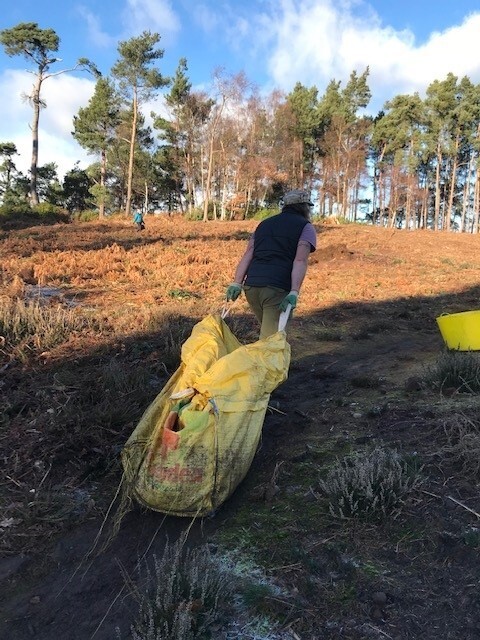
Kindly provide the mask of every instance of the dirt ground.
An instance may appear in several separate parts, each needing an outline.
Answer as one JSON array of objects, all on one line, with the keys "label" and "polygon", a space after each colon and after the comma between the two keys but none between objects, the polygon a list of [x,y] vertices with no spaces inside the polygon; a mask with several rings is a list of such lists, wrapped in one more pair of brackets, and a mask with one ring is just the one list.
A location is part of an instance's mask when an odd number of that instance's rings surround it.
[{"label": "dirt ground", "polygon": [[[37,292],[48,305],[68,307],[73,303],[92,315],[92,321],[60,344],[44,351],[31,346],[28,356],[2,346],[0,445],[6,472],[0,483],[2,504],[0,531],[2,535],[0,637],[6,640],[114,639],[117,627],[126,639],[136,610],[125,581],[141,556],[160,552],[167,539],[174,540],[188,530],[189,539],[247,549],[286,595],[281,602],[265,599],[261,611],[282,622],[271,638],[331,639],[466,640],[480,637],[480,503],[478,470],[446,454],[446,428],[457,420],[478,420],[478,395],[451,388],[438,389],[424,382],[446,350],[435,319],[438,315],[478,308],[480,262],[477,237],[444,233],[395,231],[356,225],[337,226],[317,225],[318,242],[289,333],[292,359],[288,380],[273,393],[260,445],[248,476],[214,517],[193,522],[134,507],[105,552],[90,554],[120,479],[119,451],[143,412],[178,364],[180,342],[204,314],[217,311],[254,222],[200,223],[150,219],[142,236],[125,223],[62,225],[0,232],[1,275],[5,297],[13,299]],[[380,522],[340,520],[329,514],[319,490],[320,479],[336,458],[380,444],[417,460],[423,481],[399,512]],[[243,342],[255,340],[257,327],[243,299],[232,310],[227,322]],[[105,404],[117,365],[128,371],[135,395],[126,390]],[[163,326],[173,316],[174,320],[166,334]],[[162,323],[152,319],[160,309]]]}]

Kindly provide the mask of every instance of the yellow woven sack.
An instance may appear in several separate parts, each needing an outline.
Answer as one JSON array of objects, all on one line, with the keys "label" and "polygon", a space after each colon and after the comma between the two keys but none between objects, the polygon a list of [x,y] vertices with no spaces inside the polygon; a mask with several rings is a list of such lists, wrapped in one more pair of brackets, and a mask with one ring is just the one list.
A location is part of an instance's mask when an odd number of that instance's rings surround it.
[{"label": "yellow woven sack", "polygon": [[275,388],[286,379],[290,360],[290,348],[283,330],[265,339],[242,347],[220,316],[209,315],[197,324],[182,347],[181,364],[160,393],[146,411],[122,451],[122,460],[130,494],[141,503],[151,509],[178,516],[204,516],[215,510],[228,498],[248,472],[257,448],[270,395]]}]

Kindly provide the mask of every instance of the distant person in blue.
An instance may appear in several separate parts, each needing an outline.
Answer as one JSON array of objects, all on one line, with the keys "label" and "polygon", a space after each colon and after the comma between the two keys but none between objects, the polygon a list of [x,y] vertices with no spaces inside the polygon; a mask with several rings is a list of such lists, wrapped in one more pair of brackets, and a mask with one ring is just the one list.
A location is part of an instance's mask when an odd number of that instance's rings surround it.
[{"label": "distant person in blue", "polygon": [[235,271],[234,280],[228,287],[226,293],[227,301],[236,300],[244,290],[249,305],[261,325],[260,340],[277,332],[280,313],[290,305],[292,310],[296,307],[300,289],[307,271],[309,254],[316,250],[316,232],[309,219],[313,205],[310,200],[310,193],[305,190],[292,190],[284,195],[281,213],[264,220],[257,226]]},{"label": "distant person in blue", "polygon": [[143,214],[140,210],[137,209],[134,214],[133,220],[135,224],[138,231],[142,231],[145,227],[144,219]]}]

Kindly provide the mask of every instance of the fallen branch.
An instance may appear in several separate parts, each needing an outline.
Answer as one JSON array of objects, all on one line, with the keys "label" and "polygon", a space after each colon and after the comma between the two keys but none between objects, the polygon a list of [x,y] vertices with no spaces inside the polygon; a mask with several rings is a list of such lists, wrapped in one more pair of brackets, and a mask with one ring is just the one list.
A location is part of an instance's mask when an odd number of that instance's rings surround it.
[{"label": "fallen branch", "polygon": [[272,411],[280,414],[285,416],[288,414],[274,407],[275,406],[268,405],[267,408],[268,409]]},{"label": "fallen branch", "polygon": [[379,633],[383,636],[392,640],[392,636],[391,636],[377,627],[369,623],[368,622],[367,626],[372,629]]},{"label": "fallen branch", "polygon": [[440,496],[436,494],[425,490],[421,490],[421,493],[423,493],[430,496],[440,499],[442,499],[441,496]]},{"label": "fallen branch", "polygon": [[447,496],[448,498],[458,505],[462,507],[474,515],[478,518],[480,518],[480,514],[475,511],[456,499],[450,496]]}]

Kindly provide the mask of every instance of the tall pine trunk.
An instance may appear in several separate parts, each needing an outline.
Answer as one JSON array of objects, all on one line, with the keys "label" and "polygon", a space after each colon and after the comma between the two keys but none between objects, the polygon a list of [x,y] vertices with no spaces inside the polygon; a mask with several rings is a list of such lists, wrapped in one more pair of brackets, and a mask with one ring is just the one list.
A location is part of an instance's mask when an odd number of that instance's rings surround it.
[{"label": "tall pine trunk", "polygon": [[452,216],[453,210],[453,206],[454,196],[456,185],[458,163],[458,159],[459,137],[457,136],[455,141],[455,145],[454,158],[453,165],[451,173],[451,179],[449,197],[447,210],[446,215],[446,219],[445,230],[450,231],[453,224]]},{"label": "tall pine trunk", "polygon": [[32,150],[30,172],[30,201],[33,206],[38,205],[39,202],[37,188],[38,166],[38,156],[39,138],[38,134],[39,130],[39,121],[41,104],[40,99],[40,94],[42,82],[42,75],[38,76],[34,87],[32,99],[33,103],[32,135]]},{"label": "tall pine trunk", "polygon": [[106,192],[105,188],[106,178],[106,150],[102,148],[101,152],[100,169],[100,190],[99,213],[99,218],[105,218],[105,198]]},{"label": "tall pine trunk", "polygon": [[435,185],[434,222],[434,229],[436,232],[439,228],[440,208],[441,199],[440,188],[440,178],[442,158],[442,152],[439,143],[437,146],[437,159],[435,181]]},{"label": "tall pine trunk", "polygon": [[131,134],[128,171],[127,182],[127,192],[125,210],[126,217],[130,217],[131,213],[132,188],[133,180],[134,155],[135,149],[137,126],[138,110],[137,93],[136,89],[134,89],[133,104],[133,116]]}]

